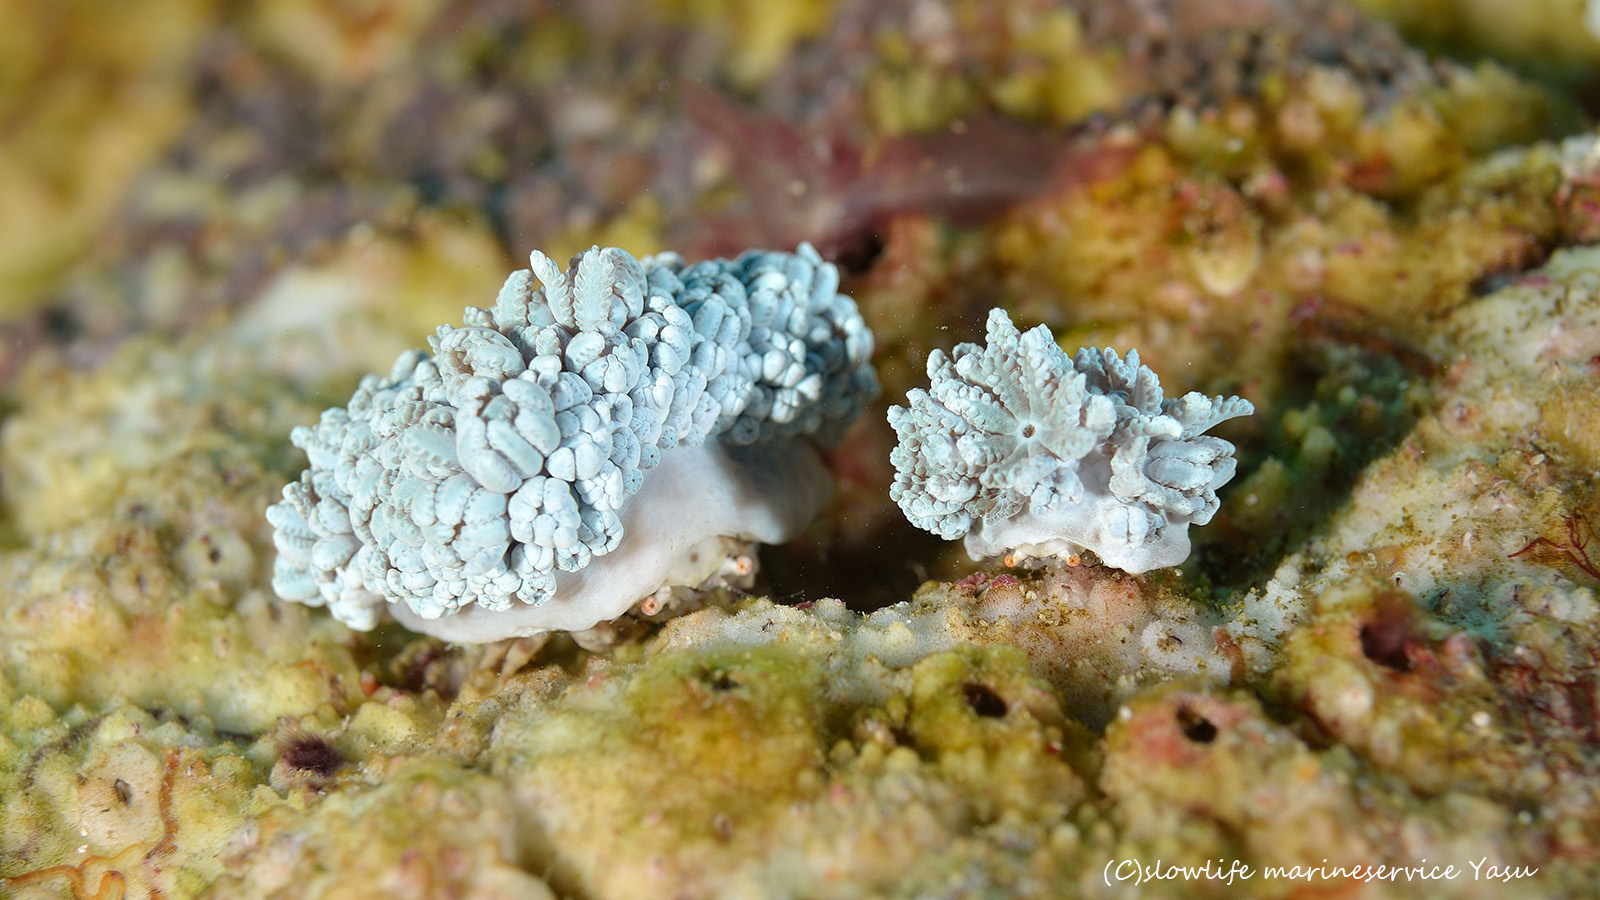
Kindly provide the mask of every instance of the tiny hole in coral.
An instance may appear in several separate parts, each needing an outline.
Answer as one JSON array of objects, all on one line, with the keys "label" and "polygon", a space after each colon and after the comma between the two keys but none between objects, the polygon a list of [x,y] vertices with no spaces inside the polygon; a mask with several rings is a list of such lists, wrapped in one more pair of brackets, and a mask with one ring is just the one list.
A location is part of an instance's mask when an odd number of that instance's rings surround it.
[{"label": "tiny hole in coral", "polygon": [[1027,438],[1032,438],[1036,432],[1035,424],[1029,423],[1022,428],[1021,433],[1022,437]]},{"label": "tiny hole in coral", "polygon": [[712,669],[702,673],[703,680],[715,691],[724,692],[740,687],[740,683],[726,671],[721,669]]},{"label": "tiny hole in coral", "polygon": [[1181,730],[1188,739],[1197,743],[1210,743],[1217,737],[1218,729],[1214,724],[1202,716],[1187,707],[1181,707],[1177,712],[1176,717]]},{"label": "tiny hole in coral", "polygon": [[1379,614],[1362,626],[1359,633],[1360,644],[1365,657],[1373,662],[1399,672],[1410,672],[1413,668],[1413,663],[1407,651],[1409,645],[1413,643],[1410,616],[1401,612],[1380,610]]},{"label": "tiny hole in coral", "polygon": [[1008,708],[1005,700],[990,687],[977,683],[969,683],[963,686],[963,693],[968,704],[975,714],[981,717],[1000,718],[1005,716]]},{"label": "tiny hole in coral", "polygon": [[856,275],[864,273],[870,269],[885,249],[885,241],[880,235],[873,233],[850,243],[839,250],[835,261],[847,274]]},{"label": "tiny hole in coral", "polygon": [[41,315],[40,320],[44,330],[48,337],[62,342],[69,341],[77,337],[82,331],[82,325],[72,311],[63,307],[55,306],[44,309]]},{"label": "tiny hole in coral", "polygon": [[124,780],[119,778],[115,780],[113,787],[118,800],[125,806],[131,805],[133,797],[133,792],[131,786]]}]

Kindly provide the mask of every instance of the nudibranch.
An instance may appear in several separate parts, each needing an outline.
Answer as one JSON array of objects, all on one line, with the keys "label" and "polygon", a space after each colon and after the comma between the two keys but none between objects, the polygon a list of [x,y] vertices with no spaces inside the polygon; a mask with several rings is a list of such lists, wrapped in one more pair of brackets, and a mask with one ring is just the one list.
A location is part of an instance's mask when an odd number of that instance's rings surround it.
[{"label": "nudibranch", "polygon": [[989,314],[986,345],[958,344],[949,356],[935,349],[926,364],[931,388],[908,393],[909,407],[890,407],[889,420],[899,439],[890,457],[897,474],[890,494],[913,525],[949,540],[961,537],[974,560],[1006,555],[1019,562],[1092,550],[1104,563],[1135,573],[1180,564],[1189,554],[1188,524],[1207,524],[1218,508],[1216,490],[1232,478],[1236,465],[1232,443],[1204,433],[1217,423],[1254,412],[1248,400],[1191,394],[1165,400],[1157,377],[1131,349],[1123,359],[1112,350],[1081,349],[1070,358],[1044,325],[1021,334],[1002,309]]},{"label": "nudibranch", "polygon": [[581,631],[617,618],[670,586],[698,587],[730,572],[749,574],[748,556],[729,564],[729,547],[786,541],[803,529],[831,496],[832,481],[820,454],[879,392],[869,360],[874,342],[852,299],[838,292],[839,272],[804,243],[794,254],[761,251],[688,265],[674,253],[639,260],[619,248],[593,248],[574,257],[565,272],[539,252],[506,280],[493,309],[467,308],[462,327],[441,326],[429,342],[432,352],[406,351],[387,378],[367,375],[345,407],[326,410],[317,426],[296,428],[291,441],[306,451],[310,465],[267,512],[278,552],[272,585],[280,598],[327,608],[339,620],[360,631],[374,628],[385,610],[411,629],[456,642],[481,642],[553,631]]}]

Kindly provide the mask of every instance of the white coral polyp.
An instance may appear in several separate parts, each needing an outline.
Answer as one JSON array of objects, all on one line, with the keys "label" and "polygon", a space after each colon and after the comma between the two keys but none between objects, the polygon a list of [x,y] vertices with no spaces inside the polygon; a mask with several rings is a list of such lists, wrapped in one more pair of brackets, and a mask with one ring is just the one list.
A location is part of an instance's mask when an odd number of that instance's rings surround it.
[{"label": "white coral polyp", "polygon": [[696,586],[718,570],[700,560],[720,536],[775,543],[792,537],[822,507],[832,487],[813,442],[832,443],[878,389],[869,363],[872,341],[851,299],[837,293],[838,273],[806,244],[795,254],[760,252],[688,266],[670,253],[640,261],[618,248],[592,249],[574,258],[566,273],[535,251],[530,268],[510,275],[493,310],[467,308],[463,328],[440,327],[430,354],[408,350],[387,378],[366,377],[347,406],[326,411],[317,427],[296,429],[291,440],[307,451],[311,465],[268,512],[279,552],[273,586],[283,599],[324,606],[352,628],[371,629],[386,608],[413,629],[456,641],[484,641],[551,630],[582,630],[615,618],[664,585]]},{"label": "white coral polyp", "polygon": [[897,472],[891,495],[915,526],[949,539],[961,537],[974,560],[1004,555],[1025,559],[1094,551],[1106,564],[1137,573],[1181,563],[1190,553],[1187,525],[1208,523],[1218,507],[1216,492],[1236,471],[1231,443],[1202,433],[1219,422],[1254,412],[1248,400],[1192,394],[1164,400],[1157,377],[1131,349],[1124,360],[1111,350],[1082,349],[1070,359],[1043,325],[1022,335],[1002,309],[989,313],[987,345],[961,344],[948,356],[935,350],[927,361],[931,388],[908,393],[909,407],[891,407],[888,418],[900,439],[890,458]]}]

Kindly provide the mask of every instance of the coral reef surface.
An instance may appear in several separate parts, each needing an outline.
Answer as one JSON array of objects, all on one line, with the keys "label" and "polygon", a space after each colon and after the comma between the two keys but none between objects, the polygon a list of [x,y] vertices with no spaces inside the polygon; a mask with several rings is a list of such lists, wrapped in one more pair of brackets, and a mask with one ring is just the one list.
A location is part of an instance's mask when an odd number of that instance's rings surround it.
[{"label": "coral reef surface", "polygon": [[[133,2],[0,0],[0,445],[0,895],[23,900],[276,897],[649,898],[1589,897],[1600,880],[1600,249],[1600,156],[1581,4],[1300,0],[952,0],[755,3],[746,0]],[[704,259],[808,241],[856,303],[888,399],[922,387],[928,359],[980,334],[991,308],[1051,330],[1051,347],[1137,347],[1170,397],[1239,395],[1256,413],[1219,424],[1237,470],[1183,564],[1132,574],[1084,557],[1013,569],[917,530],[889,498],[896,436],[880,398],[811,461],[837,485],[833,501],[784,546],[714,548],[762,571],[637,607],[605,628],[461,645],[380,620],[369,632],[275,595],[272,508],[307,463],[289,436],[337,406],[467,305],[486,302],[533,246],[561,260],[595,245]],[[434,435],[414,439],[493,480],[517,469],[492,402],[433,367],[477,422],[465,453]],[[493,366],[497,308],[441,337],[432,355]],[[534,278],[523,275],[508,296],[533,310]]]}]

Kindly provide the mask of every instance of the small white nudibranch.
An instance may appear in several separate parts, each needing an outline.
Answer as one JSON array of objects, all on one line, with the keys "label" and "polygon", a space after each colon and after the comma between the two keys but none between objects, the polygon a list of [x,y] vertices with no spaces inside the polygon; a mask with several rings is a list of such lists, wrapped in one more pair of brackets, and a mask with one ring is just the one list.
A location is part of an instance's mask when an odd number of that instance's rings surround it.
[{"label": "small white nudibranch", "polygon": [[1123,360],[1114,351],[1085,348],[1069,358],[1044,325],[1020,334],[1002,309],[989,313],[987,345],[959,344],[949,357],[935,349],[927,363],[931,389],[910,391],[908,407],[890,407],[889,420],[900,438],[890,458],[897,472],[891,494],[913,525],[950,540],[961,536],[974,560],[1009,554],[1020,559],[1061,556],[1092,549],[1106,564],[1137,573],[1181,563],[1190,553],[1187,525],[1207,523],[1219,507],[1215,491],[1235,474],[1234,446],[1204,432],[1219,422],[1254,412],[1248,400],[1191,394],[1164,400],[1157,377],[1131,349]]},{"label": "small white nudibranch", "polygon": [[796,535],[827,502],[833,485],[817,448],[833,443],[879,389],[869,362],[873,341],[852,300],[838,292],[838,271],[804,244],[795,254],[758,251],[688,266],[673,253],[638,260],[619,248],[594,248],[575,257],[565,273],[541,253],[508,278],[493,309],[467,308],[462,328],[443,326],[430,341],[432,352],[407,351],[387,378],[366,377],[346,407],[327,410],[317,426],[295,429],[291,440],[308,453],[310,466],[268,512],[278,550],[273,587],[283,599],[327,607],[353,629],[371,629],[386,609],[408,627],[450,641],[479,642],[556,630],[581,631],[615,618],[668,586],[698,586],[725,574],[725,538],[779,543]]}]

